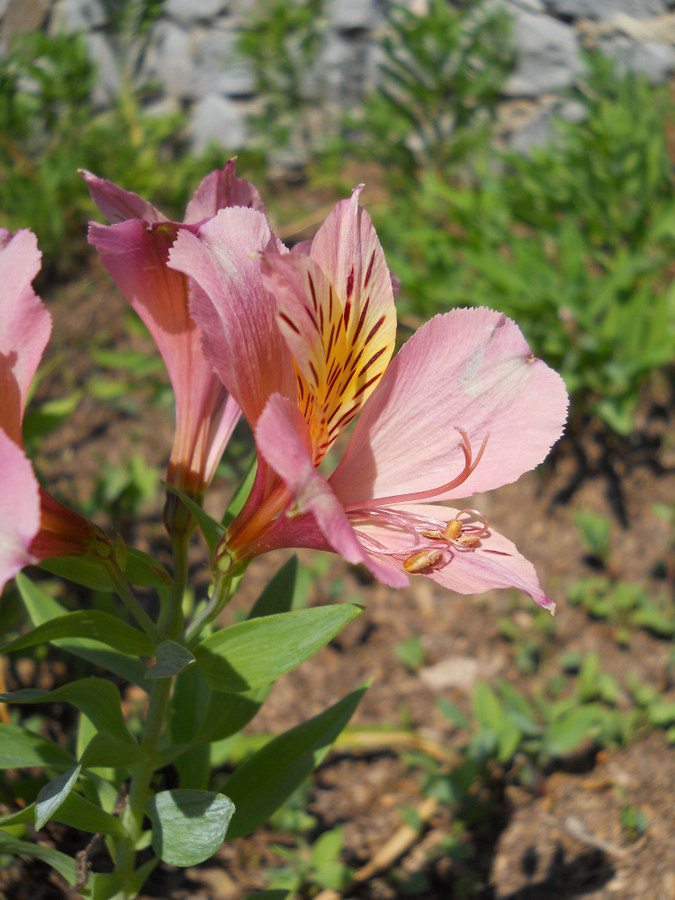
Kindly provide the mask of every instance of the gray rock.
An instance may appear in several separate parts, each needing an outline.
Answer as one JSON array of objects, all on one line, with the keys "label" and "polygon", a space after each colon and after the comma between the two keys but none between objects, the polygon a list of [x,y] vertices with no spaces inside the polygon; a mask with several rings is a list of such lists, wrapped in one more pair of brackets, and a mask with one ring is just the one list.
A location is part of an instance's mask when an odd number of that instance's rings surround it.
[{"label": "gray rock", "polygon": [[233,97],[250,97],[255,91],[255,74],[248,61],[239,56],[236,50],[237,33],[230,27],[213,27],[204,30],[196,40],[195,65],[197,73],[197,90],[199,97],[210,93]]},{"label": "gray rock", "polygon": [[572,19],[582,18],[600,20],[609,20],[619,13],[627,14],[634,18],[640,19],[658,16],[665,12],[665,5],[663,0],[544,0],[547,11],[554,15]]},{"label": "gray rock", "polygon": [[325,99],[330,103],[334,103],[344,108],[360,102],[363,98],[371,69],[367,64],[369,41],[364,34],[346,36],[345,32],[332,32],[327,35],[320,57],[320,64],[325,84]]},{"label": "gray rock", "polygon": [[327,8],[327,16],[331,26],[340,31],[369,30],[373,28],[381,15],[375,0],[329,0]]},{"label": "gray rock", "polygon": [[246,112],[244,108],[228,98],[210,94],[198,102],[193,109],[188,133],[192,150],[197,153],[204,151],[210,143],[216,143],[230,150],[236,150],[245,144],[247,136],[245,121]]},{"label": "gray rock", "polygon": [[562,90],[572,85],[575,74],[583,69],[573,28],[550,17],[528,13],[522,13],[516,17],[513,30],[513,39],[518,58],[515,70],[508,78],[504,88],[504,95],[511,97],[529,97]]},{"label": "gray rock", "polygon": [[141,66],[140,81],[156,81],[163,85],[168,96],[180,99],[195,99],[195,90],[198,76],[194,64],[194,50],[193,41],[188,31],[166,19],[157,23],[153,31]]},{"label": "gray rock", "polygon": [[51,34],[62,33],[72,34],[81,31],[88,31],[95,28],[103,27],[107,21],[106,12],[100,0],[59,0],[52,8],[49,30]]},{"label": "gray rock", "polygon": [[104,108],[112,105],[120,89],[120,73],[119,64],[114,52],[108,40],[102,33],[94,32],[87,36],[87,47],[89,57],[97,69],[97,77],[92,96],[92,100],[96,108]]},{"label": "gray rock", "polygon": [[165,0],[164,13],[183,25],[191,25],[201,21],[207,21],[217,16],[229,7],[228,0]]},{"label": "gray rock", "polygon": [[547,144],[553,136],[552,117],[552,110],[548,108],[543,110],[535,117],[511,136],[510,143],[513,149],[524,156],[529,156],[532,149]]},{"label": "gray rock", "polygon": [[613,35],[602,39],[599,43],[599,49],[616,60],[618,73],[632,72],[645,75],[652,84],[662,83],[670,78],[675,70],[675,49],[670,45],[653,41],[638,44],[625,35]]}]

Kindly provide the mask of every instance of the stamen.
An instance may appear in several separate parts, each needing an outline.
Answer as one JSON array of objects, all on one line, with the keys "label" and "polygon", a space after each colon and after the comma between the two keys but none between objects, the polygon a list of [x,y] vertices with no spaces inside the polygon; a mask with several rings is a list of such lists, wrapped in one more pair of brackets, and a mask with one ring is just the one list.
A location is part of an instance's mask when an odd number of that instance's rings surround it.
[{"label": "stamen", "polygon": [[437,564],[443,556],[443,551],[431,549],[423,549],[413,553],[404,561],[403,566],[406,572],[413,574],[421,572]]},{"label": "stamen", "polygon": [[[346,511],[354,511],[369,508],[378,508],[384,505],[416,502],[428,499],[436,499],[442,494],[454,489],[465,482],[476,468],[484,453],[489,437],[489,432],[483,440],[477,456],[473,458],[470,441],[465,431],[456,427],[463,440],[458,445],[464,456],[464,466],[461,472],[452,480],[435,488],[398,495],[375,498],[346,506]],[[461,512],[476,512],[472,510],[464,510]],[[483,518],[480,514],[476,514],[481,518]],[[484,530],[487,531],[487,523]]]}]

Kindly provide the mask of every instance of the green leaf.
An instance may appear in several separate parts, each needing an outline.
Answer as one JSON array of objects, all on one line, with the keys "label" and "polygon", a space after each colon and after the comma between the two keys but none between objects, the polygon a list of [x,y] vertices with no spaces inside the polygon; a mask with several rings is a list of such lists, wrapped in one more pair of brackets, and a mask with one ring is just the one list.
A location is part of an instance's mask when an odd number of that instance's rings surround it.
[{"label": "green leaf", "polygon": [[138,745],[118,738],[103,731],[99,731],[94,736],[85,749],[80,760],[81,765],[86,768],[109,767],[123,767],[128,768],[145,759],[145,755]]},{"label": "green leaf", "polygon": [[574,709],[553,722],[546,731],[544,739],[544,746],[547,752],[554,756],[562,756],[579,746],[585,739],[594,737],[599,717],[598,708],[595,704],[588,704]]},{"label": "green leaf", "polygon": [[191,513],[194,517],[205,540],[209,549],[210,558],[213,559],[215,548],[218,542],[225,533],[226,528],[219,522],[206,513],[202,506],[196,502],[186,494],[171,484],[163,482],[166,490],[178,497]]},{"label": "green leaf", "polygon": [[76,763],[72,756],[65,750],[53,743],[21,727],[0,723],[0,768],[42,767],[51,766],[72,768]]},{"label": "green leaf", "polygon": [[82,610],[59,616],[33,629],[27,633],[5,644],[0,646],[0,653],[5,653],[64,638],[83,637],[101,642],[119,651],[140,656],[154,656],[154,647],[152,642],[144,633],[107,613],[95,610]]},{"label": "green leaf", "polygon": [[268,685],[250,692],[228,693],[219,691],[211,695],[199,728],[194,738],[194,743],[210,742],[222,740],[238,732],[254,718],[269,693],[270,686]]},{"label": "green leaf", "polygon": [[297,557],[293,556],[278,570],[263,590],[250,612],[248,619],[260,618],[275,614],[291,611],[293,605],[297,584],[298,564]]},{"label": "green leaf", "polygon": [[361,608],[350,603],[294,611],[246,621],[222,630],[207,638],[194,649],[194,654],[207,682],[216,690],[226,692],[244,691],[267,684],[298,665],[325,645],[340,629],[361,612]]},{"label": "green leaf", "polygon": [[[113,592],[115,588],[102,562],[98,558],[91,556],[82,556],[78,557],[60,557],[44,560],[39,564],[41,568],[58,576],[97,591]],[[171,583],[171,577],[160,563],[144,552],[132,547],[125,547],[126,562],[124,568],[125,579],[131,584],[144,587],[162,588]]]},{"label": "green leaf", "polygon": [[350,719],[366,691],[365,686],[354,691],[324,712],[277,737],[239,766],[225,784],[225,789],[237,809],[227,836],[232,839],[246,835],[264,823],[319,764]]},{"label": "green leaf", "polygon": [[80,764],[74,768],[59,775],[41,789],[35,803],[35,827],[38,831],[49,821],[71,792],[79,777],[81,769]]},{"label": "green leaf", "polygon": [[164,640],[156,647],[156,663],[147,670],[145,679],[155,679],[172,677],[183,671],[195,661],[193,654],[181,644],[172,640]]},{"label": "green leaf", "polygon": [[76,863],[71,857],[51,848],[19,840],[0,830],[0,852],[18,856],[29,856],[40,860],[48,864],[57,871],[71,886],[75,886],[77,880]]},{"label": "green leaf", "polygon": [[182,790],[162,791],[153,797],[146,807],[152,822],[152,845],[156,853],[163,861],[175,866],[193,866],[211,857],[221,846],[234,811],[234,806],[231,800],[223,794],[208,791]]},{"label": "green leaf", "polygon": [[[98,666],[101,666],[132,683],[143,686],[146,666],[137,658],[103,647],[98,642],[83,638],[53,640],[55,645]],[[38,626],[65,614],[66,609],[26,576],[22,573],[18,573],[15,580],[28,614],[34,626]]]},{"label": "green leaf", "polygon": [[134,743],[134,739],[128,730],[121,710],[119,691],[113,683],[104,679],[92,677],[73,682],[52,691],[37,689],[24,689],[10,693],[0,694],[0,702],[29,703],[69,702],[87,716],[98,730],[107,731],[121,739]]},{"label": "green leaf", "polygon": [[223,518],[223,525],[226,529],[234,520],[243,507],[249,495],[254,482],[257,470],[257,457],[254,457],[245,477],[235,492],[230,502]]}]

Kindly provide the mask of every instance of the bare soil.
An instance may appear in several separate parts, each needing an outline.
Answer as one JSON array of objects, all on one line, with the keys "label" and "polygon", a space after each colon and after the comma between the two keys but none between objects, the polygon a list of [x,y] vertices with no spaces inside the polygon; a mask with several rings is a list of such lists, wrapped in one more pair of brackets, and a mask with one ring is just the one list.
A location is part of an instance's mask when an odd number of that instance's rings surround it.
[{"label": "bare soil", "polygon": [[[464,825],[468,862],[451,857],[442,848],[455,827],[452,809],[426,796],[422,772],[411,757],[410,735],[432,755],[452,766],[453,752],[467,737],[438,711],[438,698],[448,698],[468,713],[470,695],[478,680],[505,680],[530,697],[556,668],[561,653],[594,651],[624,690],[629,673],[675,699],[670,642],[633,628],[628,648],[618,644],[615,623],[594,619],[566,602],[566,588],[579,579],[598,572],[641,585],[654,595],[674,594],[673,529],[655,504],[675,505],[675,445],[672,396],[666,381],[643,403],[641,435],[619,447],[607,442],[592,421],[582,433],[566,438],[547,466],[496,492],[472,500],[496,529],[509,536],[536,565],[544,587],[559,602],[553,632],[542,634],[539,615],[527,598],[505,591],[473,597],[451,595],[419,576],[408,589],[395,593],[334,558],[318,568],[315,554],[299,554],[314,574],[310,602],[358,598],[367,610],[311,660],[279,680],[251,728],[255,731],[283,730],[317,713],[368,678],[373,682],[352,724],[360,732],[338,746],[314,775],[309,792],[309,810],[316,820],[315,835],[344,823],[345,861],[361,874],[344,893],[314,892],[323,900],[352,897],[367,900],[414,896],[429,900],[470,896],[488,900],[571,898],[675,899],[675,752],[661,731],[652,731],[622,747],[586,747],[573,757],[547,766],[527,789],[518,783],[517,763],[507,771],[495,769],[488,791],[489,820]],[[103,460],[114,464],[136,451],[158,466],[166,462],[172,434],[171,408],[158,402],[139,415],[133,402],[107,406],[85,394],[70,422],[46,439],[38,460],[44,481],[65,500],[79,506],[94,486]],[[121,352],[131,348],[154,350],[143,335],[128,336],[124,303],[93,261],[91,274],[78,283],[50,291],[56,329],[47,360],[55,366],[40,388],[39,397],[62,396],[91,377],[91,363],[85,351],[98,341]],[[292,836],[265,827],[252,837],[226,844],[215,858],[187,872],[162,865],[147,883],[144,896],[172,900],[239,900],[266,886],[266,869],[280,863],[273,844],[292,844]],[[58,878],[36,863],[18,861],[0,876],[0,896],[38,900],[68,896]],[[611,556],[605,565],[584,553],[574,522],[574,510],[593,510],[612,519]],[[255,561],[227,617],[247,607],[286,556],[279,554]],[[524,636],[538,643],[536,671],[526,675],[516,661],[518,645],[504,637],[498,619],[509,615]],[[125,533],[144,549],[165,553],[158,505],[148,505],[140,526]],[[397,660],[395,646],[417,635],[424,652],[415,672]],[[628,805],[643,812],[648,828],[642,837],[629,832],[621,817]],[[404,809],[417,808],[423,826],[406,840]],[[221,510],[231,486],[215,483],[208,505]],[[202,549],[196,543],[192,562],[198,585],[206,584]],[[425,882],[414,895],[407,888],[423,875]],[[42,832],[58,845],[62,831]],[[394,733],[377,736],[385,725]],[[140,398],[148,385],[137,385]]]}]

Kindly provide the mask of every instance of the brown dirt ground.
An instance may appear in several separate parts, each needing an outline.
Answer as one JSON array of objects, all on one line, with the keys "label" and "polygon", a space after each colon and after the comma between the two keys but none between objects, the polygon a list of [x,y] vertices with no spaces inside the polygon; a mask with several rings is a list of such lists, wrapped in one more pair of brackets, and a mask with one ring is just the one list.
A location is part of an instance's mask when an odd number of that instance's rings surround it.
[{"label": "brown dirt ground", "polygon": [[[598,652],[604,667],[623,685],[629,672],[674,698],[669,665],[670,643],[634,629],[628,650],[618,646],[612,623],[591,620],[585,612],[564,602],[567,586],[596,571],[581,546],[573,519],[575,509],[592,510],[612,518],[612,553],[606,570],[619,579],[638,582],[657,595],[673,590],[673,528],[654,509],[655,503],[675,505],[675,448],[672,399],[666,395],[655,415],[652,403],[644,407],[644,430],[654,442],[614,456],[615,481],[598,474],[585,478],[565,504],[554,500],[576,478],[577,460],[571,442],[563,443],[552,465],[496,492],[471,501],[537,565],[542,584],[559,603],[553,633],[542,637],[530,601],[507,591],[476,597],[451,596],[420,576],[406,591],[393,592],[331,558],[319,575],[313,554],[299,554],[316,574],[310,602],[324,602],[337,582],[343,599],[359,598],[367,610],[311,660],[279,680],[252,728],[256,731],[282,730],[320,711],[366,679],[374,681],[352,724],[361,731],[403,726],[443,754],[466,738],[439,713],[437,699],[445,696],[467,711],[469,696],[478,679],[504,679],[529,695],[563,651]],[[462,893],[461,885],[471,874],[464,863],[449,858],[438,846],[453,828],[452,812],[440,804],[420,807],[425,823],[419,836],[362,881],[342,894],[321,893],[322,900],[341,897],[374,900],[404,896],[399,880],[423,872],[430,887],[418,895],[426,900],[470,896],[495,900],[580,897],[642,900],[675,898],[675,753],[660,732],[652,732],[623,748],[589,751],[543,773],[531,790],[519,786],[509,773],[495,773],[493,820],[467,833],[484,884],[474,893]],[[420,777],[396,737],[369,748],[363,741],[339,747],[321,766],[310,787],[309,808],[322,830],[342,822],[345,827],[345,860],[356,869],[375,861],[402,827],[401,809],[426,803]],[[70,422],[46,440],[39,458],[41,469],[56,494],[77,505],[91,489],[102,461],[116,462],[139,448],[152,463],[164,464],[172,430],[170,407],[154,404],[141,419],[129,409],[112,409],[85,396]],[[147,347],[145,337],[129,337],[124,326],[124,304],[94,262],[86,280],[50,291],[56,331],[47,358],[55,366],[40,387],[39,397],[62,396],[89,377],[90,365],[83,351],[105,333],[107,347]],[[289,842],[289,837],[266,828],[250,838],[227,844],[213,860],[186,872],[163,866],[148,882],[145,896],[173,900],[238,900],[265,886],[265,867],[279,863],[271,844]],[[37,900],[68,895],[36,864],[18,863],[0,876],[0,896]],[[514,662],[516,648],[500,632],[498,616],[510,615],[524,634],[540,641],[540,666],[536,675],[523,676]],[[247,606],[285,557],[280,553],[253,564],[228,616]],[[157,508],[151,505],[136,536],[139,547],[161,551],[163,536]],[[414,673],[397,660],[393,647],[415,634],[424,650],[422,666]],[[619,818],[628,803],[645,814],[649,828],[640,840],[630,840]],[[599,459],[606,448],[594,437],[592,427],[582,438],[589,459]],[[228,487],[215,483],[209,502],[215,512],[224,504]],[[193,563],[198,585],[205,585],[202,550],[195,545]],[[617,484],[621,489],[627,528],[617,518]]]}]

